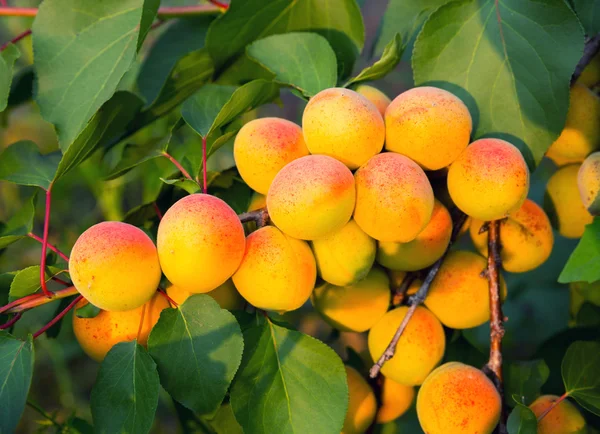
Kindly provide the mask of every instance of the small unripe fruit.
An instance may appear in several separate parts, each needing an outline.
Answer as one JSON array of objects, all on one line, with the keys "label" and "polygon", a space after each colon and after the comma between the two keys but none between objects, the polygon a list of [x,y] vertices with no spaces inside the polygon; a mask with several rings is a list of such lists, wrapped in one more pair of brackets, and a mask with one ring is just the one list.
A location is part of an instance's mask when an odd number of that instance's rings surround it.
[{"label": "small unripe fruit", "polygon": [[69,263],[69,272],[75,287],[86,299],[99,308],[110,311],[124,311],[134,309],[144,304],[153,296],[160,282],[161,272],[157,250],[153,242],[141,229],[125,223],[117,222],[103,222],[90,227],[77,240],[72,250]]},{"label": "small unripe fruit", "polygon": [[391,102],[390,98],[377,88],[367,85],[360,85],[356,88],[356,92],[360,94],[366,98],[370,101],[376,106],[382,117],[384,116],[387,108]]},{"label": "small unripe fruit", "polygon": [[578,172],[578,186],[581,199],[584,206],[592,215],[600,215],[600,152],[597,152],[590,155],[585,159]]},{"label": "small unripe fruit", "polygon": [[[579,434],[585,432],[586,422],[578,409],[571,403],[565,399],[548,412],[542,419],[538,421],[537,430],[537,434]],[[558,400],[559,396],[549,395],[543,395],[536,399],[529,407],[537,417],[541,416],[544,412]]]},{"label": "small unripe fruit", "polygon": [[363,377],[353,368],[345,365],[349,394],[349,399],[348,408],[341,434],[363,434],[372,423],[375,417],[377,409],[377,402],[373,391],[371,387]]},{"label": "small unripe fruit", "polygon": [[[215,289],[205,294],[215,299],[221,308],[229,310],[242,310],[244,307],[246,302],[236,289],[231,279],[230,279]],[[188,298],[194,294],[184,290],[176,286],[172,285],[167,288],[167,295],[179,305],[183,304]]]},{"label": "small unripe fruit", "polygon": [[410,408],[415,396],[415,391],[413,386],[408,386],[397,383],[390,379],[384,377],[381,396],[381,405],[377,414],[377,423],[384,424],[393,421],[401,416]]}]

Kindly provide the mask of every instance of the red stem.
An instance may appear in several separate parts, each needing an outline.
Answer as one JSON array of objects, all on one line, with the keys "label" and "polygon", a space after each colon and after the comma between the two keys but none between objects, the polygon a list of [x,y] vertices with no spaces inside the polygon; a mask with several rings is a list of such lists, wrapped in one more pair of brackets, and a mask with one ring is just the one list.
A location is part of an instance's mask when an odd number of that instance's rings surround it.
[{"label": "red stem", "polygon": [[552,410],[568,397],[568,393],[565,393],[560,397],[550,406],[543,412],[540,415],[537,419],[538,423]]},{"label": "red stem", "polygon": [[67,288],[55,291],[50,297],[47,297],[43,294],[35,294],[31,296],[24,297],[0,309],[0,313],[7,311],[9,313],[14,313],[31,309],[41,305],[49,303],[55,300],[72,296],[78,294],[78,292],[75,287],[72,286]]},{"label": "red stem", "polygon": [[203,137],[202,142],[202,160],[203,182],[203,193],[206,194],[207,192],[207,141],[206,137]]},{"label": "red stem", "polygon": [[0,47],[0,52],[4,50],[11,44],[17,43],[18,42],[22,39],[30,35],[31,33],[31,29],[28,29],[15,37],[11,40],[5,43],[1,46]]},{"label": "red stem", "polygon": [[178,303],[176,302],[170,297],[168,295],[162,288],[158,288],[158,292],[170,302],[173,306],[177,307],[178,305]]},{"label": "red stem", "polygon": [[72,286],[72,284],[63,280],[59,278],[54,276],[53,278],[52,276],[52,280],[56,281],[56,282],[68,287]]},{"label": "red stem", "polygon": [[[69,262],[69,257],[57,248],[51,244],[47,242],[47,247],[51,250],[58,254],[64,261]],[[28,236],[33,239],[41,243],[43,243],[43,239],[32,233],[29,233]]]},{"label": "red stem", "polygon": [[157,215],[159,220],[162,220],[163,215],[161,211],[156,202],[153,202],[153,206]]},{"label": "red stem", "polygon": [[18,306],[22,304],[31,300],[37,299],[45,296],[42,294],[32,294],[13,301],[13,302],[9,303],[6,305],[1,307],[0,310],[0,314],[5,312],[16,306]]},{"label": "red stem", "polygon": [[5,7],[8,6],[6,0],[0,0],[0,5]]},{"label": "red stem", "polygon": [[48,243],[48,237],[50,216],[51,202],[51,198],[52,182],[47,189],[46,193],[45,212],[42,245],[41,257],[40,262],[40,280],[41,286],[43,293],[47,296],[51,296],[51,292],[47,288],[45,276],[46,266],[46,254]]},{"label": "red stem", "polygon": [[177,168],[182,174],[184,177],[190,180],[195,182],[193,178],[190,175],[176,159],[166,152],[163,152],[163,156],[164,156],[170,160]]},{"label": "red stem", "polygon": [[45,332],[56,323],[70,311],[83,297],[82,295],[79,295],[61,312],[47,324],[35,333],[33,336],[34,339],[38,337]]},{"label": "red stem", "polygon": [[2,330],[7,329],[11,327],[22,317],[22,313],[20,312],[13,316],[13,318],[4,324],[0,325],[0,330]]},{"label": "red stem", "polygon": [[210,3],[216,6],[225,10],[226,10],[229,8],[229,4],[216,0],[209,0]]}]

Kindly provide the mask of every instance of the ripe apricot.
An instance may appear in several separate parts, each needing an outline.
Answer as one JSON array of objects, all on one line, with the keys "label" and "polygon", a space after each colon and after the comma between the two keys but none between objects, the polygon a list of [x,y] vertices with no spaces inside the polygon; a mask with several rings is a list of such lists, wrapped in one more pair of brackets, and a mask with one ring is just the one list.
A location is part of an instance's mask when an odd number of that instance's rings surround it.
[{"label": "ripe apricot", "polygon": [[360,85],[356,88],[356,92],[360,94],[366,98],[370,101],[376,106],[382,117],[384,116],[387,108],[391,102],[390,98],[377,88],[367,85]]},{"label": "ripe apricot", "polygon": [[600,215],[600,152],[596,152],[591,154],[585,159],[578,172],[578,186],[581,199],[584,206],[592,215]]},{"label": "ripe apricot", "polygon": [[448,91],[434,87],[425,86],[413,88],[397,96],[389,105],[385,113],[386,137],[385,149],[405,155],[413,160],[426,170],[437,170],[450,165],[468,145],[472,129],[472,121],[468,108],[460,99]]},{"label": "ripe apricot", "polygon": [[[245,304],[245,300],[241,296],[235,287],[232,280],[228,279],[226,282],[206,294],[212,297],[219,304],[221,308],[229,310],[240,310],[244,308]],[[190,296],[195,295],[176,286],[172,285],[167,288],[167,295],[179,305],[183,304]]]},{"label": "ripe apricot", "polygon": [[74,285],[80,293],[94,305],[107,311],[127,311],[141,306],[153,296],[160,282],[161,272],[157,250],[151,239],[140,229],[129,224],[118,222],[102,222],[91,227],[81,234],[72,249],[69,264],[69,272]]},{"label": "ripe apricot", "polygon": [[383,119],[376,106],[365,97],[352,90],[340,88],[330,88],[322,91],[311,98],[304,111],[302,119],[302,126],[307,147],[312,154],[321,154],[333,157],[345,164],[351,169],[356,169],[374,155],[378,154],[383,147],[385,136],[385,128]]},{"label": "ripe apricot", "polygon": [[450,167],[448,174],[448,187],[451,198],[458,207],[469,216],[485,221],[499,219],[520,208],[526,197],[529,189],[529,171],[526,163],[520,151],[513,145],[503,140],[490,138],[477,140],[465,149]]},{"label": "ripe apricot", "polygon": [[[444,354],[445,346],[445,336],[443,328],[440,322],[432,312],[419,305],[399,340],[394,356],[383,365],[381,372],[385,377],[404,385],[420,385],[439,362]],[[407,313],[409,308],[405,306],[400,306],[386,313],[369,331],[368,340],[369,351],[373,360],[377,360],[384,352],[402,321]]]},{"label": "ripe apricot", "polygon": [[466,434],[470,433],[491,434],[498,423],[501,413],[501,398],[494,385],[482,371],[471,366],[456,362],[450,362],[439,367],[430,374],[420,388],[417,397],[417,413],[421,427],[427,434]]},{"label": "ripe apricot", "polygon": [[250,303],[257,308],[282,312],[294,310],[300,307],[307,301],[311,294],[316,280],[316,266],[314,257],[310,248],[306,242],[292,238],[273,226],[266,226],[252,233],[247,237],[245,253],[240,266],[233,276],[233,281],[240,294]]},{"label": "ripe apricot", "polygon": [[266,207],[266,196],[255,192],[252,196],[250,200],[250,203],[248,207],[248,212],[258,210]]},{"label": "ripe apricot", "polygon": [[355,173],[356,185],[356,207],[354,211],[354,219],[364,232],[377,240],[391,242],[408,242],[414,240],[430,221],[434,205],[434,198],[431,186],[423,170],[414,162],[407,157],[394,153],[383,153],[373,157]]},{"label": "ripe apricot", "polygon": [[356,198],[354,179],[350,170],[334,158],[323,155],[311,155],[295,160],[284,167],[276,176],[267,195],[267,206],[271,220],[281,230],[292,237],[307,240],[313,240],[327,235],[342,228],[350,219],[354,206]]},{"label": "ripe apricot", "polygon": [[[150,331],[157,322],[163,309],[170,307],[166,298],[155,292],[153,297],[143,305],[131,310],[123,311],[109,311],[103,310],[96,316],[92,318],[79,318],[74,312],[73,317],[73,329],[75,336],[85,353],[96,361],[101,362],[112,347],[117,343],[131,341],[137,338],[140,345],[146,346]],[[88,301],[83,299],[76,305],[76,309],[87,305]],[[143,316],[143,324],[140,330],[140,324]]]},{"label": "ripe apricot", "polygon": [[[578,409],[571,403],[565,399],[548,412],[542,419],[538,421],[537,434],[576,434],[584,432],[586,427],[586,422]],[[536,399],[529,407],[537,417],[538,417],[559,399],[559,396],[549,395],[543,395]]]},{"label": "ripe apricot", "polygon": [[[550,255],[552,250],[554,239],[551,223],[548,217],[541,207],[528,198],[519,209],[511,213],[508,218],[500,222],[500,238],[502,265],[505,270],[511,272],[524,272],[532,270],[544,263]],[[482,255],[487,257],[488,247],[488,232],[479,232],[484,223],[482,220],[473,219],[470,228],[470,235],[475,246]]]},{"label": "ripe apricot", "polygon": [[239,173],[248,186],[259,193],[266,194],[273,179],[280,170],[288,163],[309,153],[304,141],[302,129],[293,122],[283,119],[271,117],[252,120],[245,124],[237,134],[234,144],[234,157]]},{"label": "ripe apricot", "polygon": [[384,377],[381,396],[381,405],[377,414],[377,423],[384,424],[392,421],[403,415],[411,406],[415,396],[415,391],[413,386],[407,386],[393,381],[393,380]]},{"label": "ripe apricot", "polygon": [[245,236],[243,227],[233,209],[219,198],[205,194],[192,194],[181,199],[168,209],[159,224],[157,239],[159,257],[163,272],[172,284],[192,293],[203,293],[211,291],[229,279],[238,267],[243,257],[245,245]]},{"label": "ripe apricot", "polygon": [[443,254],[447,248],[450,241],[453,225],[451,217],[447,209],[436,199],[431,219],[425,228],[419,233],[415,239],[406,243],[379,242],[377,252],[377,262],[385,267],[393,270],[406,271],[413,271],[420,270],[429,266],[436,262]]},{"label": "ripe apricot", "polygon": [[589,88],[591,88],[599,83],[600,83],[600,54],[596,54],[584,69],[581,74],[577,81],[577,83],[581,84]]},{"label": "ripe apricot", "polygon": [[347,377],[349,396],[348,408],[341,433],[344,434],[363,434],[372,423],[375,417],[377,409],[377,402],[373,391],[371,387],[358,371],[351,367],[345,366]]}]

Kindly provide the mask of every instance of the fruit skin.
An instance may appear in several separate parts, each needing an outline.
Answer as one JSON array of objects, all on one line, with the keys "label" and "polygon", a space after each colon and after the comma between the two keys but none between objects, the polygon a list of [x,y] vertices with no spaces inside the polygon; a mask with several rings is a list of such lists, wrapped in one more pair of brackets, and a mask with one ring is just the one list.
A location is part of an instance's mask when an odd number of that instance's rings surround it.
[{"label": "fruit skin", "polygon": [[358,225],[369,235],[379,241],[398,242],[408,242],[414,240],[430,221],[434,205],[433,190],[423,170],[414,162],[407,157],[394,153],[383,153],[373,157],[355,173],[356,187],[356,206],[354,212],[354,218]]},{"label": "fruit skin", "polygon": [[[103,310],[94,318],[80,318],[73,314],[73,329],[75,336],[85,353],[96,361],[101,362],[112,347],[117,343],[131,341],[137,338],[144,305],[131,310],[114,312]],[[144,321],[140,332],[138,341],[140,345],[146,346],[151,329],[158,321],[162,310],[171,306],[163,295],[155,292],[154,296],[145,304]],[[77,304],[75,310],[89,303],[84,299]]]},{"label": "fruit skin", "polygon": [[595,152],[587,157],[579,169],[577,178],[579,191],[582,202],[585,208],[593,215],[600,215],[600,152]]},{"label": "fruit skin", "polygon": [[384,424],[392,421],[403,415],[411,406],[415,396],[415,392],[414,387],[400,384],[384,377],[382,389],[381,404],[377,414],[377,423]]},{"label": "fruit skin", "polygon": [[499,421],[501,413],[501,398],[493,384],[482,371],[471,366],[456,362],[451,362],[443,365],[434,370],[427,378],[419,390],[417,398],[417,413],[421,427],[427,434],[491,434]]},{"label": "fruit skin", "polygon": [[124,311],[134,309],[144,304],[153,296],[160,282],[161,272],[157,250],[151,239],[140,228],[121,222],[102,222],[87,229],[77,240],[71,252],[69,264],[69,272],[74,285],[80,293],[94,305],[104,310],[113,311]]},{"label": "fruit skin", "polygon": [[340,88],[330,88],[320,92],[311,98],[304,111],[302,119],[302,127],[306,144],[311,153],[327,155],[335,158],[343,163],[351,169],[356,169],[382,150],[385,137],[385,127],[383,119],[376,106],[365,97],[352,90]]},{"label": "fruit skin", "polygon": [[596,54],[591,60],[589,64],[585,67],[580,76],[577,80],[577,83],[585,86],[591,88],[600,82],[600,54]]},{"label": "fruit skin", "polygon": [[386,150],[395,152],[405,155],[413,160],[426,170],[437,170],[450,165],[468,145],[472,129],[472,121],[468,108],[460,99],[448,91],[434,87],[423,86],[410,89],[397,96],[390,104],[385,113],[386,137]]},{"label": "fruit skin", "polygon": [[255,192],[252,196],[248,208],[248,212],[255,211],[266,207],[266,196]]},{"label": "fruit skin", "polygon": [[192,293],[205,293],[211,291],[229,279],[241,263],[245,247],[245,236],[243,227],[233,209],[219,198],[205,194],[192,194],[179,200],[166,212],[159,224],[157,237],[160,262],[163,272],[172,284]]},{"label": "fruit skin", "polygon": [[526,198],[529,187],[529,171],[526,163],[520,151],[513,145],[503,140],[497,139],[480,139],[468,146],[450,167],[448,174],[448,187],[451,198],[458,207],[469,216],[485,221],[496,220],[504,217],[520,208]]},{"label": "fruit skin", "polygon": [[372,423],[375,418],[377,409],[377,402],[373,391],[371,387],[363,377],[353,367],[345,366],[347,377],[349,396],[349,404],[341,434],[361,434],[365,432]]},{"label": "fruit skin", "polygon": [[292,238],[273,226],[266,226],[250,234],[247,238],[245,254],[239,268],[233,276],[233,281],[240,294],[250,303],[257,308],[282,312],[298,309],[307,301],[311,294],[316,280],[316,266],[314,257],[310,248],[306,242]]},{"label": "fruit skin", "polygon": [[[550,255],[553,247],[554,237],[550,220],[542,208],[528,198],[523,204],[520,209],[510,214],[507,219],[501,221],[500,237],[502,266],[507,271],[517,273],[533,270],[545,262]],[[488,254],[488,232],[478,233],[485,222],[473,219],[470,226],[470,234],[473,242],[478,251],[486,258]]]},{"label": "fruit skin", "polygon": [[355,203],[356,196],[354,179],[350,170],[334,158],[323,155],[310,155],[296,160],[285,166],[276,176],[267,195],[267,206],[271,220],[281,230],[292,237],[307,240],[313,240],[330,234],[335,231],[340,229],[350,220]]},{"label": "fruit skin", "polygon": [[[233,310],[242,310],[245,306],[245,300],[241,296],[235,287],[232,280],[228,279],[226,282],[206,294],[214,299],[219,304],[222,309]],[[183,304],[190,296],[195,295],[176,286],[172,285],[167,288],[167,295],[179,305]]]},{"label": "fruit skin", "polygon": [[273,179],[279,171],[288,163],[309,153],[304,141],[302,129],[296,124],[288,120],[272,117],[251,120],[241,128],[236,137],[234,144],[234,158],[239,172],[244,181],[254,190],[262,194],[266,194]]},{"label": "fruit skin", "polygon": [[356,88],[356,92],[360,94],[366,98],[370,101],[376,106],[382,117],[384,116],[387,108],[391,102],[391,99],[384,93],[378,89],[374,87],[367,85],[360,85]]},{"label": "fruit skin", "polygon": [[[538,423],[538,434],[578,434],[584,432],[586,425],[585,420],[578,409],[566,399],[561,402],[542,418]],[[537,398],[529,407],[538,418],[550,406],[560,398],[554,395],[544,395]]]},{"label": "fruit skin", "polygon": [[316,260],[318,273],[321,278],[327,282],[337,286],[346,286],[365,278],[374,263],[376,251],[376,242],[363,231],[354,220],[350,220],[344,227],[337,231],[311,242],[312,249]]},{"label": "fruit skin", "polygon": [[399,271],[415,271],[428,267],[434,263],[443,255],[449,244],[452,232],[453,225],[451,217],[447,209],[437,200],[435,200],[433,211],[431,219],[425,228],[419,233],[415,239],[407,243],[379,242],[377,252],[377,262],[388,269]]},{"label": "fruit skin", "polygon": [[578,174],[581,166],[580,164],[572,164],[560,168],[552,175],[548,181],[546,188],[546,194],[544,200],[544,209],[548,214],[552,224],[562,236],[569,238],[579,238],[583,235],[586,225],[592,223],[593,217],[586,209],[581,200],[577,183]]},{"label": "fruit skin", "polygon": [[365,278],[349,286],[342,287],[325,283],[315,288],[311,300],[314,307],[323,317],[329,323],[335,328],[342,331],[364,332],[369,329],[387,312],[390,301],[390,292],[389,279],[385,272],[374,267]]},{"label": "fruit skin", "polygon": [[[395,355],[383,365],[381,372],[385,377],[404,385],[420,385],[441,360],[445,349],[445,335],[441,324],[434,314],[419,305],[399,340]],[[378,360],[385,350],[409,309],[405,306],[400,306],[386,313],[369,331],[368,340],[369,351],[373,360]]]}]

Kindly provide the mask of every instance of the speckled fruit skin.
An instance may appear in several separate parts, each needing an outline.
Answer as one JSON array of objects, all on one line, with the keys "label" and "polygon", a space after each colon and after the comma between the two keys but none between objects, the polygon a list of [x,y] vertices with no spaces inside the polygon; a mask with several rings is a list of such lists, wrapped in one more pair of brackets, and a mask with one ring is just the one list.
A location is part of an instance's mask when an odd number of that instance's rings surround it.
[{"label": "speckled fruit skin", "polygon": [[[80,318],[73,314],[73,329],[75,336],[85,353],[96,361],[101,362],[112,347],[117,343],[131,341],[137,338],[144,306],[141,306],[132,310],[116,312],[111,312],[103,310],[94,318]],[[140,333],[138,341],[140,345],[146,346],[148,337],[152,328],[157,322],[163,309],[170,307],[169,302],[162,295],[156,293],[145,305],[144,321]],[[85,299],[76,304],[76,309],[84,306],[88,303]]]},{"label": "speckled fruit skin", "polygon": [[581,166],[578,172],[578,186],[581,199],[584,206],[592,215],[600,215],[600,152],[596,152],[587,157]]},{"label": "speckled fruit skin", "polygon": [[319,276],[328,283],[339,286],[346,286],[365,278],[374,263],[376,251],[376,242],[363,231],[354,220],[350,220],[346,225],[336,232],[311,242],[311,246],[317,263],[317,268]]},{"label": "speckled fruit skin", "polygon": [[245,247],[245,236],[243,227],[234,211],[221,199],[205,194],[192,194],[179,200],[165,213],[159,225],[157,239],[159,259],[164,273],[172,284],[192,293],[205,293],[214,289],[231,277],[241,262]]},{"label": "speckled fruit skin", "polygon": [[325,283],[315,288],[311,298],[312,304],[325,320],[335,328],[342,331],[364,332],[371,328],[387,311],[390,303],[390,290],[389,279],[384,271],[374,267],[365,278],[351,285],[342,287]]},{"label": "speckled fruit skin", "polygon": [[526,198],[529,188],[529,171],[526,163],[521,153],[515,146],[503,140],[497,139],[481,139],[474,142],[464,150],[458,158],[450,167],[448,175],[448,187],[451,198],[458,207],[469,216],[485,221],[496,220],[506,216],[520,207]]},{"label": "speckled fruit skin", "polygon": [[426,170],[438,170],[451,164],[469,144],[472,127],[472,120],[467,107],[460,99],[451,93],[442,89],[427,86],[413,88],[400,94],[390,103],[385,113],[386,137],[386,150],[395,152],[405,155],[413,160]]},{"label": "speckled fruit skin", "polygon": [[491,434],[499,421],[501,410],[501,398],[493,384],[482,371],[471,366],[456,362],[450,362],[439,367],[429,375],[419,390],[417,398],[417,412],[421,428],[428,434]]},{"label": "speckled fruit skin", "polygon": [[381,115],[383,117],[387,108],[391,102],[390,98],[377,88],[367,85],[360,85],[356,88],[356,92],[363,96],[373,103],[377,108]]},{"label": "speckled fruit skin", "polygon": [[384,377],[382,389],[381,400],[382,402],[377,414],[377,423],[384,424],[392,421],[403,415],[410,407],[415,397],[415,391],[413,386],[408,386],[397,383],[390,379]]},{"label": "speckled fruit skin", "polygon": [[134,309],[142,305],[152,297],[160,283],[161,271],[157,250],[151,239],[140,228],[121,222],[102,222],[87,229],[77,240],[71,252],[69,264],[69,272],[74,285],[80,293],[94,305],[107,311],[124,311]]},{"label": "speckled fruit skin", "polygon": [[[385,377],[404,385],[420,385],[441,360],[445,349],[445,336],[443,328],[436,316],[427,309],[419,305],[407,326],[398,343],[395,355],[383,365],[381,372]],[[385,350],[405,316],[409,308],[405,306],[400,306],[386,313],[369,331],[368,340],[369,351],[373,360],[378,360]]]},{"label": "speckled fruit skin", "polygon": [[451,217],[447,209],[436,199],[431,219],[425,228],[419,233],[415,239],[407,243],[379,242],[377,252],[377,262],[386,268],[398,271],[415,271],[428,267],[437,261],[443,254],[447,248],[450,241],[453,225]]},{"label": "speckled fruit skin", "polygon": [[306,242],[292,238],[273,226],[265,226],[247,236],[246,249],[241,265],[233,276],[233,281],[240,294],[251,304],[260,309],[284,312],[298,309],[308,300],[314,287],[316,279],[316,266],[314,257],[310,248]]},{"label": "speckled fruit skin", "polygon": [[[235,287],[232,280],[230,279],[223,284],[206,294],[214,299],[219,304],[221,308],[229,310],[242,310],[245,305],[245,301],[241,296]],[[183,304],[190,296],[195,295],[176,286],[172,285],[167,288],[167,295],[179,305]]]},{"label": "speckled fruit skin", "polygon": [[433,190],[424,172],[415,162],[404,156],[394,153],[382,153],[372,158],[355,173],[356,187],[356,206],[354,212],[354,219],[364,232],[377,240],[391,242],[410,242],[424,229],[431,219],[434,205]]},{"label": "speckled fruit skin", "polygon": [[345,366],[347,377],[349,396],[349,401],[348,408],[341,434],[363,434],[372,423],[375,417],[377,409],[377,402],[373,391],[371,387],[363,377],[353,367]]},{"label": "speckled fruit skin", "polygon": [[562,236],[569,238],[579,238],[583,235],[586,225],[592,223],[593,217],[586,209],[580,197],[578,183],[578,175],[581,165],[579,164],[571,164],[560,168],[549,178],[546,188],[546,194],[544,200],[544,209],[548,214],[552,224]]},{"label": "speckled fruit skin", "polygon": [[280,170],[288,163],[309,153],[304,141],[302,129],[296,124],[288,120],[270,117],[250,121],[241,128],[236,137],[234,144],[234,157],[238,171],[245,182],[254,190],[262,194],[266,194],[273,179]]},{"label": "speckled fruit skin", "polygon": [[[585,420],[578,409],[572,403],[567,400],[563,400],[538,422],[537,434],[579,434],[583,433],[586,426]],[[549,395],[544,395],[537,398],[529,407],[538,418],[548,407],[549,407],[559,399],[559,396]]]},{"label": "speckled fruit skin", "polygon": [[330,234],[340,229],[350,220],[355,203],[356,197],[354,178],[348,168],[334,158],[323,155],[311,155],[295,160],[284,167],[276,176],[267,195],[267,206],[271,220],[280,229],[287,234],[295,238],[307,240],[313,240]]},{"label": "speckled fruit skin", "polygon": [[385,127],[383,119],[376,106],[366,98],[358,93],[349,89],[337,88],[330,88],[320,92],[311,98],[304,111],[302,121],[302,127],[306,144],[311,154],[319,154],[328,155],[335,158],[354,170],[363,164],[371,157],[379,153],[383,147],[385,136]]}]

